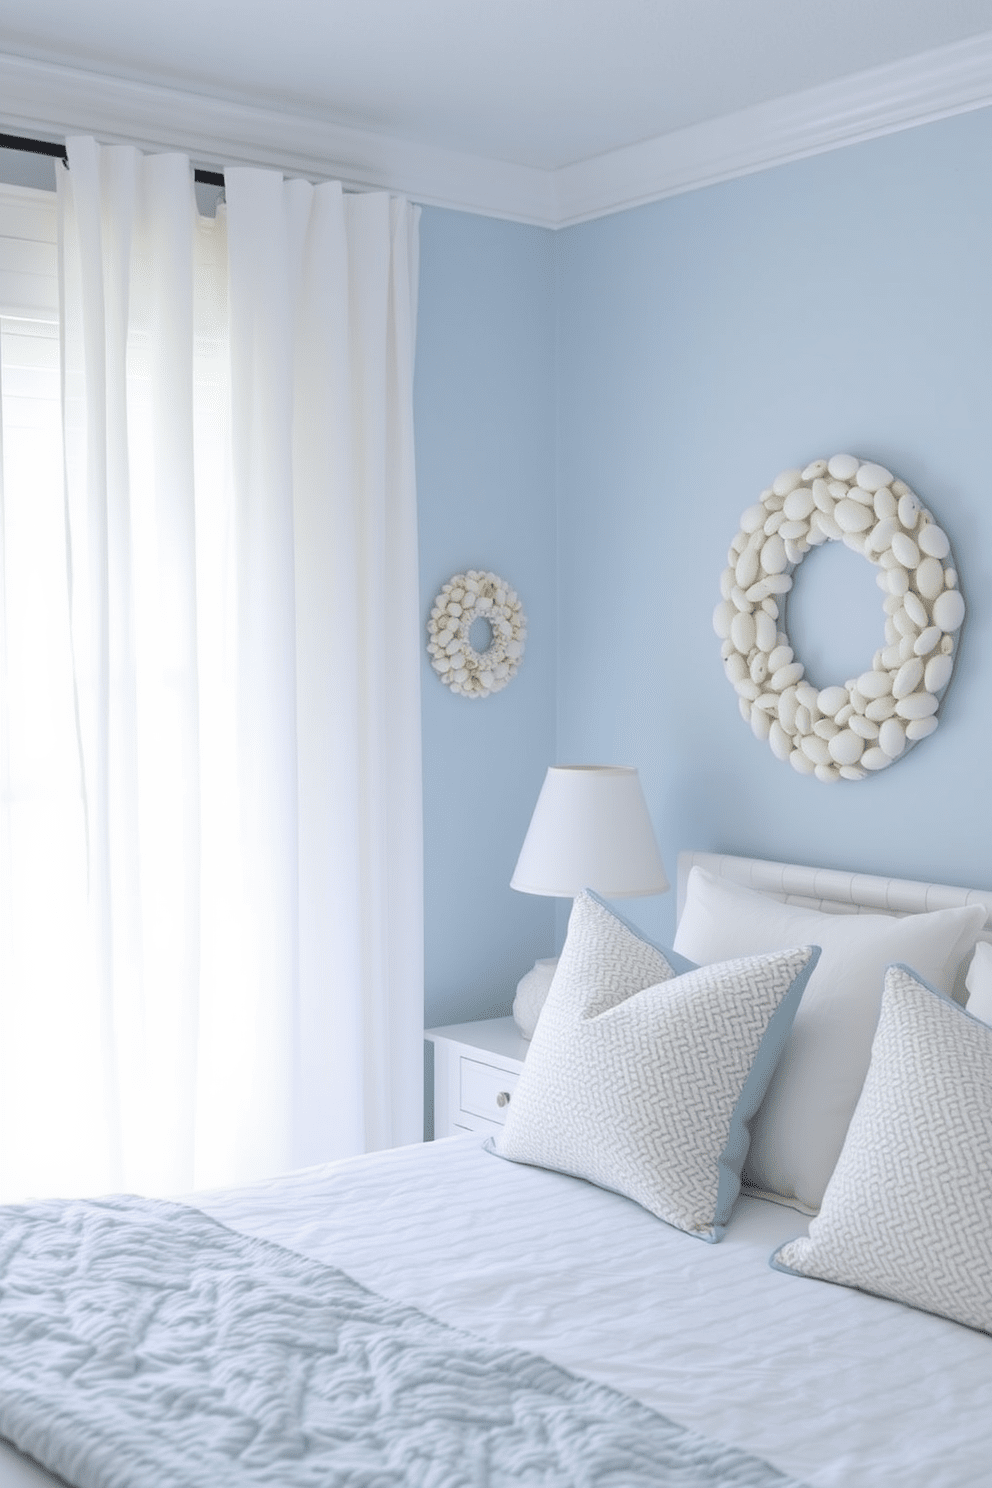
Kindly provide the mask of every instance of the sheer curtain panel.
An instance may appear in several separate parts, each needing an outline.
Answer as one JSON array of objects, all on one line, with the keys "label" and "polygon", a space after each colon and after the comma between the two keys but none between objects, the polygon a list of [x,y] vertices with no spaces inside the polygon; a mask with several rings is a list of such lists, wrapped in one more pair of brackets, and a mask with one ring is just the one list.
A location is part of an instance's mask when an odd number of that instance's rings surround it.
[{"label": "sheer curtain panel", "polygon": [[386,196],[357,197],[253,169],[227,172],[227,205],[214,220],[197,218],[188,161],[71,139],[59,183],[65,442],[73,655],[88,861],[88,946],[100,1038],[92,1081],[109,1185],[156,1192],[260,1177],[279,1170],[421,1137],[422,929],[416,520],[411,404],[417,248],[416,211]]}]

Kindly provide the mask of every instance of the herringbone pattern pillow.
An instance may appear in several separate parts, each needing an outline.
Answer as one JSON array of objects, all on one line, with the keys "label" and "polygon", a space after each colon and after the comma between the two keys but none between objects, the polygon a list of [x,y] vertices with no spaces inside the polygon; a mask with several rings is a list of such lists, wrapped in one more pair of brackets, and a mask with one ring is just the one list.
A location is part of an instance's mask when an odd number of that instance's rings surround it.
[{"label": "herringbone pattern pillow", "polygon": [[992,1333],[992,1030],[928,987],[911,969],[893,965],[886,974],[881,1014],[867,1079],[818,1217],[811,1221],[809,1235],[786,1244],[771,1259],[776,1268],[860,1288]]},{"label": "herringbone pattern pillow", "polygon": [[582,893],[574,903],[565,947],[495,1151],[508,1158],[574,1174],[628,1196],[671,1225],[708,1239],[719,1239],[739,1189],[739,1178],[748,1142],[748,1123],[760,1104],[818,951],[809,946],[700,968],[650,943],[591,893]]}]

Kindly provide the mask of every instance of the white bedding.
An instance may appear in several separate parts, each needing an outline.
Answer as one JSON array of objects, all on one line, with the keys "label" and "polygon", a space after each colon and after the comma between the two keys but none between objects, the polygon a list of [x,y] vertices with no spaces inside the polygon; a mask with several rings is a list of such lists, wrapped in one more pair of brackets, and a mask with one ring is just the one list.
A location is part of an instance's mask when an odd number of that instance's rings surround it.
[{"label": "white bedding", "polygon": [[[992,1481],[992,1340],[958,1325],[872,1297],[773,1271],[766,1262],[775,1246],[806,1229],[801,1214],[756,1199],[741,1199],[721,1244],[707,1245],[670,1228],[627,1200],[568,1177],[508,1163],[483,1151],[476,1135],[318,1168],[236,1192],[196,1196],[192,1202],[233,1229],[275,1240],[313,1259],[335,1264],[372,1289],[493,1341],[504,1341],[623,1391],[678,1422],[757,1455],[814,1488],[986,1488]],[[52,1479],[6,1448],[0,1466],[0,1485],[51,1484]]]}]

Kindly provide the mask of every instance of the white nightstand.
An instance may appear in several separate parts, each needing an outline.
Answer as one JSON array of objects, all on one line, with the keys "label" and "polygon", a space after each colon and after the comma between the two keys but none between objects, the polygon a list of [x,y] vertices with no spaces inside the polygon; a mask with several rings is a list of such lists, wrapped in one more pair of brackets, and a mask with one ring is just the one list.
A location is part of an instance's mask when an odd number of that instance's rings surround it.
[{"label": "white nightstand", "polygon": [[510,1016],[427,1029],[424,1036],[434,1043],[434,1136],[440,1138],[468,1131],[495,1131],[501,1126],[529,1045]]}]

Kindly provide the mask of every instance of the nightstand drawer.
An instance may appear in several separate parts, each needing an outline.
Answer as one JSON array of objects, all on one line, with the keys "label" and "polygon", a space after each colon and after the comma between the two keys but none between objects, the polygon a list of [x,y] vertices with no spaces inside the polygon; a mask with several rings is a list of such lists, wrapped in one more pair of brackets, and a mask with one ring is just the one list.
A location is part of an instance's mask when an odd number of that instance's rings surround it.
[{"label": "nightstand drawer", "polygon": [[518,1074],[463,1056],[460,1060],[460,1106],[462,1110],[493,1122],[502,1123],[505,1119],[507,1106],[518,1078]]}]

